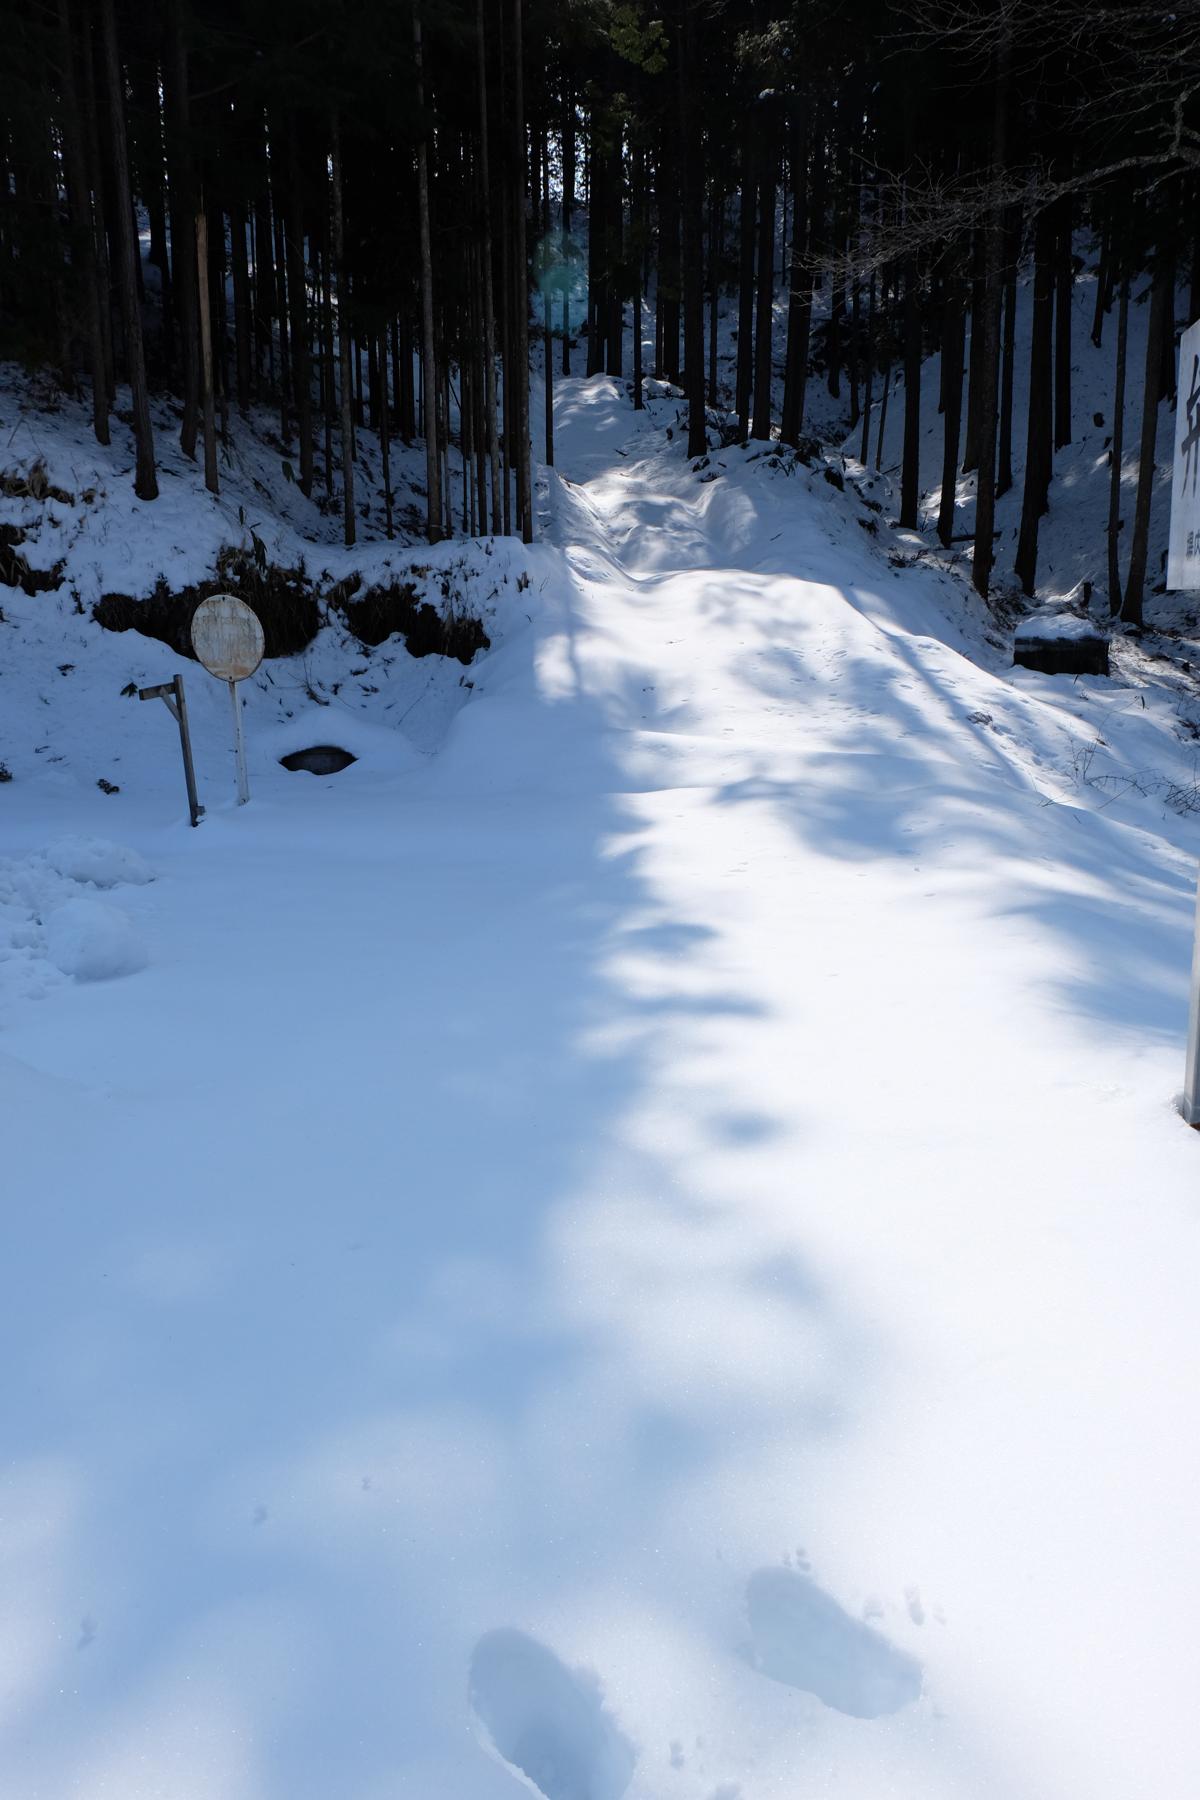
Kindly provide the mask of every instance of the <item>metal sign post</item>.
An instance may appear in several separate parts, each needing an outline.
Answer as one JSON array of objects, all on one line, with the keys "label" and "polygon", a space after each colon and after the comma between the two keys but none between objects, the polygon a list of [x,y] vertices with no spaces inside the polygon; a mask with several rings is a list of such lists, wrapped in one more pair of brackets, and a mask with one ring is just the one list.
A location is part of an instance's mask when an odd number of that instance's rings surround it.
[{"label": "metal sign post", "polygon": [[[1168,590],[1200,589],[1200,320],[1184,331],[1180,343],[1180,358],[1166,586]],[[1184,1121],[1200,1129],[1200,889],[1198,885],[1183,1107]]]},{"label": "metal sign post", "polygon": [[198,800],[182,674],[176,674],[171,683],[162,684],[139,690],[139,699],[143,701],[161,697],[179,727],[191,825],[196,828],[205,810]]},{"label": "metal sign post", "polygon": [[255,673],[263,657],[265,644],[261,622],[251,608],[237,596],[224,594],[210,597],[197,606],[191,625],[192,645],[199,661],[214,676],[228,683],[233,713],[238,805],[245,804],[250,798],[241,705],[237,684]]},{"label": "metal sign post", "polygon": [[230,680],[228,684],[233,712],[235,752],[237,776],[238,804],[246,804],[250,798],[241,705],[236,681]]}]

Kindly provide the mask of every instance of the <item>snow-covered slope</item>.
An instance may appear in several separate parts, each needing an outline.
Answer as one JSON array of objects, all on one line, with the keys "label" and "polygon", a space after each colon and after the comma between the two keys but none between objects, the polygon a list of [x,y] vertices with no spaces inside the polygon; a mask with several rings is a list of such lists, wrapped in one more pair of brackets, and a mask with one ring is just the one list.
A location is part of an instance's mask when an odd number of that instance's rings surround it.
[{"label": "snow-covered slope", "polygon": [[[414,602],[446,615],[463,611],[486,627],[525,578],[521,548],[507,540],[415,544],[410,533],[384,538],[376,440],[360,432],[358,475],[364,541],[350,551],[341,545],[341,520],[285,479],[271,419],[260,411],[236,426],[230,451],[222,457],[220,496],[205,492],[199,469],[178,451],[166,402],[159,402],[160,498],[146,505],[132,493],[130,431],[116,419],[112,446],[96,445],[83,404],[55,392],[48,411],[44,386],[9,367],[0,369],[0,546],[15,562],[1,565],[0,659],[0,780],[10,778],[8,815],[23,816],[26,789],[35,818],[45,806],[79,804],[100,830],[120,832],[127,801],[158,797],[160,820],[176,817],[182,789],[177,735],[163,708],[139,705],[136,690],[184,673],[202,788],[209,803],[226,790],[232,754],[228,694],[170,645],[136,630],[104,630],[92,613],[107,595],[134,600],[223,585],[231,557],[252,573],[282,571],[311,606],[316,634],[293,655],[272,655],[242,691],[258,783],[289,783],[276,766],[279,755],[331,737],[376,767],[405,768],[438,745],[472,678],[459,661],[440,655],[412,656],[395,633],[371,648],[351,630],[342,591],[352,604],[374,588],[411,589]],[[393,452],[393,478],[404,495],[415,453]]]},{"label": "snow-covered slope", "polygon": [[[281,771],[269,690],[249,707],[255,801],[233,807],[223,697],[190,668],[209,817],[188,830],[167,714],[120,697],[121,684],[180,666],[164,646],[75,624],[62,595],[20,597],[0,644],[43,659],[26,711],[66,762],[0,786],[4,905],[26,909],[0,1044],[8,1214],[0,1554],[0,1791],[27,1799],[498,1800],[755,1800],[809,1793],[936,1800],[1190,1800],[1196,1782],[1190,1651],[1200,1563],[1195,1531],[1197,1140],[1176,1115],[1198,823],[1178,678],[1131,659],[1112,682],[1013,673],[997,621],[888,520],[885,488],[736,448],[691,469],[656,405],[640,421],[604,378],[559,392],[559,472],[540,483],[541,543],[479,551],[479,583],[505,558],[486,657],[450,668],[438,732],[411,742],[399,712],[329,694],[318,724],[362,731],[360,761],[328,779]],[[144,966],[106,981],[65,972],[58,912],[82,904],[123,916]],[[49,658],[68,628],[88,634],[82,698]],[[100,742],[120,746],[119,794],[94,789]]]}]

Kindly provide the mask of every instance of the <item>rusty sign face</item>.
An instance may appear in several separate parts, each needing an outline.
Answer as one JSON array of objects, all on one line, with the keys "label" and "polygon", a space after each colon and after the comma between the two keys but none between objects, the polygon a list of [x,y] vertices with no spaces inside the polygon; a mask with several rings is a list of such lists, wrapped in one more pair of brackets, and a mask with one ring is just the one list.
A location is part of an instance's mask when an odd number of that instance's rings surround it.
[{"label": "rusty sign face", "polygon": [[254,674],[262,660],[265,646],[262,626],[255,612],[237,596],[220,593],[205,600],[197,608],[191,624],[191,641],[198,660],[214,676],[230,682],[245,679]]}]

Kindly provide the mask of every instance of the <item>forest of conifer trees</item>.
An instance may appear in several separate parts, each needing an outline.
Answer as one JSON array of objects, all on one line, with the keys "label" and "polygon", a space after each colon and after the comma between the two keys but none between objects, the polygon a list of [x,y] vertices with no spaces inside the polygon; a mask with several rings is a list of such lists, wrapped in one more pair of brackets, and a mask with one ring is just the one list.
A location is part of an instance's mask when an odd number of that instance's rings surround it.
[{"label": "forest of conifer trees", "polygon": [[[917,523],[920,361],[941,349],[944,474],[938,534],[950,541],[956,470],[976,475],[973,581],[985,593],[992,575],[994,500],[1013,484],[1014,435],[1025,433],[1023,506],[1014,573],[1032,595],[1054,453],[1072,440],[1071,297],[1079,232],[1100,246],[1093,341],[1112,345],[1114,491],[1107,546],[1111,608],[1137,624],[1145,595],[1155,408],[1173,392],[1175,328],[1199,311],[1200,0],[1164,11],[1130,0],[862,0],[666,0],[438,0],[289,6],[174,0],[150,9],[119,0],[41,0],[9,18],[0,118],[0,353],[89,390],[99,441],[125,387],[137,444],[136,493],[157,494],[152,395],[177,399],[181,444],[216,489],[219,445],[253,404],[277,409],[280,439],[301,490],[338,502],[355,541],[355,431],[379,433],[386,489],[389,444],[425,442],[427,534],[533,532],[529,371],[544,372],[548,420],[557,371],[631,379],[637,405],[649,373],[682,387],[691,455],[705,452],[712,406],[735,411],[740,435],[801,442],[811,383],[826,383],[869,460],[889,393],[905,406],[900,522]],[[1134,519],[1123,534],[1118,491],[1126,396],[1142,395],[1141,468]],[[716,309],[728,302],[738,318],[735,392],[718,391]],[[1028,372],[1018,371],[1014,320],[1019,276],[1033,272]],[[1130,301],[1148,306],[1145,367],[1125,367]],[[634,306],[653,319],[653,367],[643,368],[643,331],[625,332]],[[1028,381],[1027,417],[1013,408]]]}]

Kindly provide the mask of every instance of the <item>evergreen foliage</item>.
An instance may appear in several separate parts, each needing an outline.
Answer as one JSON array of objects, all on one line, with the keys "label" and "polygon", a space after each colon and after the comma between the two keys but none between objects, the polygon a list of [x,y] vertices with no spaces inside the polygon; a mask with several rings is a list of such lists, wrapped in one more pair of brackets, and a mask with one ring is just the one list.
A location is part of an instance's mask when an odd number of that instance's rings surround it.
[{"label": "evergreen foliage", "polygon": [[[1070,442],[1072,234],[1086,224],[1102,246],[1094,339],[1140,272],[1154,284],[1146,370],[1127,378],[1121,332],[1113,382],[1163,399],[1172,387],[1173,296],[1184,272],[1196,291],[1200,126],[1191,73],[1200,52],[1200,0],[1160,12],[1132,0],[796,0],[402,0],[245,1],[36,0],[9,19],[0,113],[0,352],[91,386],[97,435],[105,442],[118,381],[131,388],[140,495],[156,491],[150,393],[179,397],[183,446],[218,484],[217,444],[251,403],[272,403],[299,487],[342,494],[348,542],[353,540],[355,429],[427,443],[427,533],[532,531],[529,357],[577,371],[644,378],[640,331],[631,372],[622,367],[630,305],[654,301],[654,373],[684,389],[692,454],[703,453],[716,386],[716,302],[736,287],[740,348],[734,402],[743,435],[801,440],[808,382],[820,374],[871,452],[872,420],[903,366],[905,423],[900,516],[916,520],[919,362],[933,347],[943,350],[944,471],[975,470],[980,504],[974,580],[985,593],[992,575],[992,500],[1012,482],[1015,268],[1029,258],[1036,286],[1019,578],[1035,591],[1038,529],[1056,450]],[[1147,426],[1125,616],[1140,618],[1154,432]],[[787,306],[782,417],[774,417],[773,303],[782,280]],[[452,437],[471,477],[457,518],[448,473]],[[828,293],[828,322],[813,328],[816,289]]]}]

